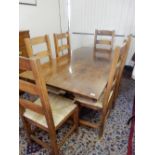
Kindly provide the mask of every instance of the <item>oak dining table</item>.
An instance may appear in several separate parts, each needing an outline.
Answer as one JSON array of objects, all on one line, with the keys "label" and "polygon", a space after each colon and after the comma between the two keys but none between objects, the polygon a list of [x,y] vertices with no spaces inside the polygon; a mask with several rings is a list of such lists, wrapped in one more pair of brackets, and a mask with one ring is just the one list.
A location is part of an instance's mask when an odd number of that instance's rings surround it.
[{"label": "oak dining table", "polygon": [[[69,61],[65,63],[60,65],[56,59],[53,59],[52,63],[46,63],[42,65],[41,66],[41,73],[45,79],[46,85],[54,88],[59,89],[72,94],[75,95],[80,95],[80,96],[95,100],[98,100],[104,90],[105,87],[107,83],[110,67],[111,61],[100,55],[98,55],[94,56],[93,48],[91,47],[82,47],[80,48],[75,50],[71,52],[70,60]],[[19,74],[20,78],[24,78],[30,80],[34,81],[32,80],[34,79],[31,71],[25,71]]]}]

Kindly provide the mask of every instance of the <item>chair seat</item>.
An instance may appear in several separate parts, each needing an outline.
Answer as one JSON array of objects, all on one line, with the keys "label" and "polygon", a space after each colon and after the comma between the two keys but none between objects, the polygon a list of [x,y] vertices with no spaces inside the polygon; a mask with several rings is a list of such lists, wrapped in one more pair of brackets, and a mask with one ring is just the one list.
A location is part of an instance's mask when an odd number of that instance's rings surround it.
[{"label": "chair seat", "polygon": [[[104,92],[99,99],[99,100],[96,101],[91,99],[86,98],[78,96],[76,96],[75,100],[86,106],[91,108],[92,107],[94,109],[102,109],[103,108],[104,96]],[[109,97],[109,101],[111,99],[113,92],[111,92]]]},{"label": "chair seat", "polygon": [[[64,119],[66,117],[69,115],[76,109],[77,105],[73,103],[75,102],[74,101],[70,99],[62,97],[63,96],[59,96],[54,94],[49,94],[49,100],[52,111],[54,122],[55,127],[57,127]],[[45,116],[42,115],[32,111],[28,109],[26,109],[24,113],[24,117],[25,117],[45,127],[46,128],[48,127],[47,124],[45,117]],[[34,103],[34,104],[41,105],[41,103],[40,99],[37,99]]]}]

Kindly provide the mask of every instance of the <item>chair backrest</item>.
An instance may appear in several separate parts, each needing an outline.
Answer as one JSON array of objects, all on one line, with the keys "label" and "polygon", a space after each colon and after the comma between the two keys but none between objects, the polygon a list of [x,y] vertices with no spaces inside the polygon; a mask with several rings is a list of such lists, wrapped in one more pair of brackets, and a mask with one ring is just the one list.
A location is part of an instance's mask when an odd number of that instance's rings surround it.
[{"label": "chair backrest", "polygon": [[[48,35],[43,35],[45,36],[41,36],[33,38],[25,38],[25,44],[28,55],[28,57],[30,57],[34,56],[41,60],[42,58],[47,57],[49,58],[49,61],[47,62],[52,62],[52,52],[51,47],[50,40]],[[44,49],[46,50],[36,52],[36,54],[32,54],[34,53],[33,50],[33,46],[39,45],[43,45],[41,44],[45,44],[47,48],[48,49]]]},{"label": "chair backrest", "polygon": [[117,83],[117,92],[119,89],[120,83],[122,76],[125,64],[127,57],[131,42],[131,35],[129,35],[127,39],[128,40],[124,40],[123,44],[120,50],[121,62],[120,70],[119,73]]},{"label": "chair backrest", "polygon": [[[94,45],[94,52],[97,51],[102,51],[109,52],[109,54],[111,54],[114,40],[115,31],[103,30],[95,30]],[[101,37],[107,37],[107,36],[111,38],[109,39],[98,39],[99,35]],[[97,45],[104,45],[107,47],[103,48],[105,47],[101,48],[98,48]]]},{"label": "chair backrest", "polygon": [[25,70],[32,71],[35,81],[34,83],[31,82],[24,79],[19,79],[19,87],[20,91],[22,91],[39,97],[41,102],[41,106],[36,104],[35,103],[28,100],[29,99],[24,99],[21,95],[19,101],[20,109],[23,113],[26,109],[28,109],[39,114],[44,115],[47,122],[48,128],[54,132],[55,129],[53,120],[52,115],[52,113],[48,98],[48,94],[47,92],[45,83],[43,78],[40,73],[40,63],[39,59],[33,58],[29,58],[19,56],[19,68],[23,70]]},{"label": "chair backrest", "polygon": [[110,70],[110,71],[107,84],[104,92],[103,108],[105,111],[109,109],[110,108],[111,108],[114,98],[116,86],[119,72],[121,63],[120,52],[120,47],[116,47],[114,51],[114,55],[113,56],[111,65]]},{"label": "chair backrest", "polygon": [[[70,57],[71,51],[70,43],[70,39],[69,32],[65,32],[67,33],[55,34],[54,35],[54,41],[55,45],[56,57],[58,59],[64,57]],[[67,53],[64,53],[64,50],[67,50]],[[62,42],[65,41],[65,43]]]}]

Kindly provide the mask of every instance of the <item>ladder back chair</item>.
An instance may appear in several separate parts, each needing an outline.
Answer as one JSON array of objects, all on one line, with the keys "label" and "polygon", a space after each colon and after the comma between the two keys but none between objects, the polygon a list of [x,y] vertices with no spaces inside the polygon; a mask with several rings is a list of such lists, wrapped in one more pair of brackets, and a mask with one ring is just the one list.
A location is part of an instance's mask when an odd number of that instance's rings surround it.
[{"label": "ladder back chair", "polygon": [[[108,54],[110,59],[112,51],[113,46],[115,31],[103,30],[95,30],[94,45],[94,55],[96,55],[96,52],[105,53],[103,54]],[[98,37],[104,37],[104,38],[108,37],[110,38],[106,39],[101,38],[103,39],[98,39]],[[98,45],[100,46],[104,46],[101,48],[97,47]]]},{"label": "ladder back chair", "polygon": [[[56,55],[56,57],[58,61],[59,62],[65,61],[64,62],[67,60],[68,62],[70,59],[71,52],[70,41],[70,37],[69,32],[65,32],[67,33],[56,34],[52,35],[54,36],[54,40]],[[66,49],[66,54],[65,52]],[[65,40],[65,44],[64,42]]]},{"label": "ladder back chair", "polygon": [[[43,35],[45,36],[41,36],[32,38],[25,38],[24,42],[25,42],[26,49],[28,54],[28,57],[30,57],[34,56],[40,59],[41,60],[43,58],[48,57],[49,60],[48,61],[50,64],[52,61],[52,52],[51,47],[50,40],[48,35]],[[33,46],[42,45],[40,44],[45,44],[47,48],[46,50],[41,51],[37,51],[35,55],[33,49]]]},{"label": "ladder back chair", "polygon": [[[43,65],[52,64],[52,52],[51,47],[50,40],[48,35],[43,35],[45,36],[41,36],[32,38],[25,38],[25,44],[28,55],[28,57],[37,57],[40,61],[43,57],[44,58],[48,57],[48,61],[41,64]],[[34,54],[33,47],[33,46],[40,45],[42,44],[45,44],[47,49],[42,51],[37,51],[36,54]],[[54,93],[57,94],[64,94],[65,92],[60,90],[53,87],[47,86],[48,92]]]},{"label": "ladder back chair", "polygon": [[[74,104],[73,100],[66,98],[65,97],[53,94],[48,94],[46,88],[45,82],[40,73],[40,63],[39,59],[31,58],[20,57],[19,60],[19,65],[20,69],[22,69],[32,71],[35,81],[34,83],[21,79],[19,81],[19,89],[25,92],[39,97],[35,101],[31,101],[26,98],[20,96],[19,102],[20,112],[20,116],[23,122],[23,124],[26,130],[26,132],[29,138],[29,140],[32,140],[46,148],[50,149],[54,155],[58,155],[60,146],[64,143],[67,138],[78,128],[78,108],[76,104]],[[57,142],[56,134],[56,130],[68,120],[69,119],[73,120],[72,121],[72,126],[68,133],[65,135],[59,144]],[[42,141],[33,134],[36,131],[32,131],[31,126],[31,124],[35,125],[36,127],[40,128],[45,131],[49,134],[50,142],[50,144],[46,143]]]},{"label": "ladder back chair", "polygon": [[100,116],[100,121],[97,123],[93,123],[89,121],[82,119],[79,120],[80,124],[88,126],[94,128],[98,128],[99,130],[99,137],[101,137],[103,133],[104,123],[110,112],[112,105],[112,104],[114,101],[114,95],[116,84],[117,79],[119,70],[120,68],[120,48],[118,47],[116,47],[114,51],[114,56],[113,56],[111,65],[108,79],[107,84],[103,92],[98,101],[91,100],[87,98],[88,99],[78,96],[76,96],[75,99],[78,103],[81,109],[83,107],[90,109],[98,111],[101,113]]},{"label": "ladder back chair", "polygon": [[128,39],[125,39],[122,46],[120,50],[121,61],[121,65],[118,77],[116,88],[115,94],[115,98],[119,97],[118,96],[118,95],[120,88],[120,84],[124,68],[125,64],[128,54],[129,48],[130,48],[131,40],[131,35],[130,35],[126,38]]}]

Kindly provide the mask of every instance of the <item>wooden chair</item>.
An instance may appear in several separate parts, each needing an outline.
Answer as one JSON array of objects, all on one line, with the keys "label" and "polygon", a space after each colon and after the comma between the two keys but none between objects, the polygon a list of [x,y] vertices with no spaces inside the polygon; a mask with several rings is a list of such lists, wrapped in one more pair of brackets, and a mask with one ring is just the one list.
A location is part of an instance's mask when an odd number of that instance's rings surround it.
[{"label": "wooden chair", "polygon": [[76,96],[75,99],[78,103],[80,108],[84,107],[90,109],[98,111],[101,113],[100,117],[100,121],[97,123],[92,123],[88,121],[81,119],[79,120],[80,124],[88,126],[94,128],[98,128],[99,130],[99,137],[101,137],[103,133],[104,123],[110,112],[112,105],[112,104],[114,101],[114,95],[116,83],[118,75],[118,74],[120,67],[120,48],[118,47],[116,47],[114,52],[114,56],[113,57],[111,66],[108,81],[106,87],[103,92],[101,96],[98,101],[96,101],[80,97],[81,96]]},{"label": "wooden chair", "polygon": [[[20,65],[20,69],[29,70],[33,72],[35,83],[33,83],[26,81],[22,79],[19,80],[19,89],[30,94],[38,96],[39,98],[33,102],[27,99],[20,97],[19,101],[20,111],[20,115],[21,117],[29,139],[33,140],[37,143],[41,145],[46,148],[51,148],[52,152],[54,155],[58,155],[59,153],[59,149],[60,147],[71,134],[78,126],[78,108],[75,103],[71,100],[67,98],[53,94],[48,94],[46,88],[45,82],[40,73],[40,63],[38,59],[20,57],[19,59]],[[56,130],[69,119],[70,118],[71,118],[73,126],[72,127],[59,144],[57,144],[56,134]],[[32,124],[39,128],[48,132],[50,139],[50,144],[45,143],[39,139],[35,136],[34,135],[32,130],[30,124]]]},{"label": "wooden chair", "polygon": [[[55,34],[54,35],[54,41],[55,45],[56,57],[58,61],[59,62],[63,62],[61,61],[65,62],[66,60],[68,61],[70,60],[71,50],[70,43],[70,39],[69,32],[65,32],[67,33]],[[63,41],[66,41],[66,43],[63,43]],[[65,49],[67,53],[64,52]]]},{"label": "wooden chair", "polygon": [[[50,42],[49,37],[48,35],[44,35],[46,36],[41,36],[33,38],[25,38],[25,44],[28,55],[28,57],[35,57],[39,59],[40,61],[43,57],[44,58],[48,57],[49,60],[46,62],[42,63],[42,65],[44,65],[52,63],[52,53],[51,46]],[[46,50],[42,51],[35,52],[37,53],[35,54],[34,55],[33,46],[38,45],[42,45],[40,44],[45,44],[47,48]],[[65,92],[55,88],[48,86],[47,85],[48,92],[54,93],[57,94],[64,94]]]},{"label": "wooden chair", "polygon": [[120,51],[121,60],[121,64],[119,73],[117,82],[116,87],[115,96],[115,100],[118,96],[118,95],[120,88],[120,84],[124,68],[127,57],[131,42],[131,35],[129,35],[126,41],[125,39],[124,41]]},{"label": "wooden chair", "polygon": [[[47,57],[48,57],[49,61],[46,62],[51,63],[52,61],[52,52],[51,47],[50,40],[48,35],[44,35],[46,36],[41,36],[33,38],[25,38],[25,44],[28,55],[28,57],[30,57],[34,56],[40,59]],[[33,46],[40,45],[42,44],[45,44],[47,48],[46,50],[36,52],[36,54],[34,54],[33,47]]]},{"label": "wooden chair", "polygon": [[[98,52],[106,54],[108,54],[110,59],[112,51],[113,46],[115,31],[103,30],[95,30],[94,46],[94,54],[95,56],[97,51]],[[98,37],[102,37],[102,36],[104,37],[108,37],[107,36],[111,38],[109,39],[100,39],[99,41]],[[103,46],[103,48],[99,48],[96,46],[101,45]]]}]

